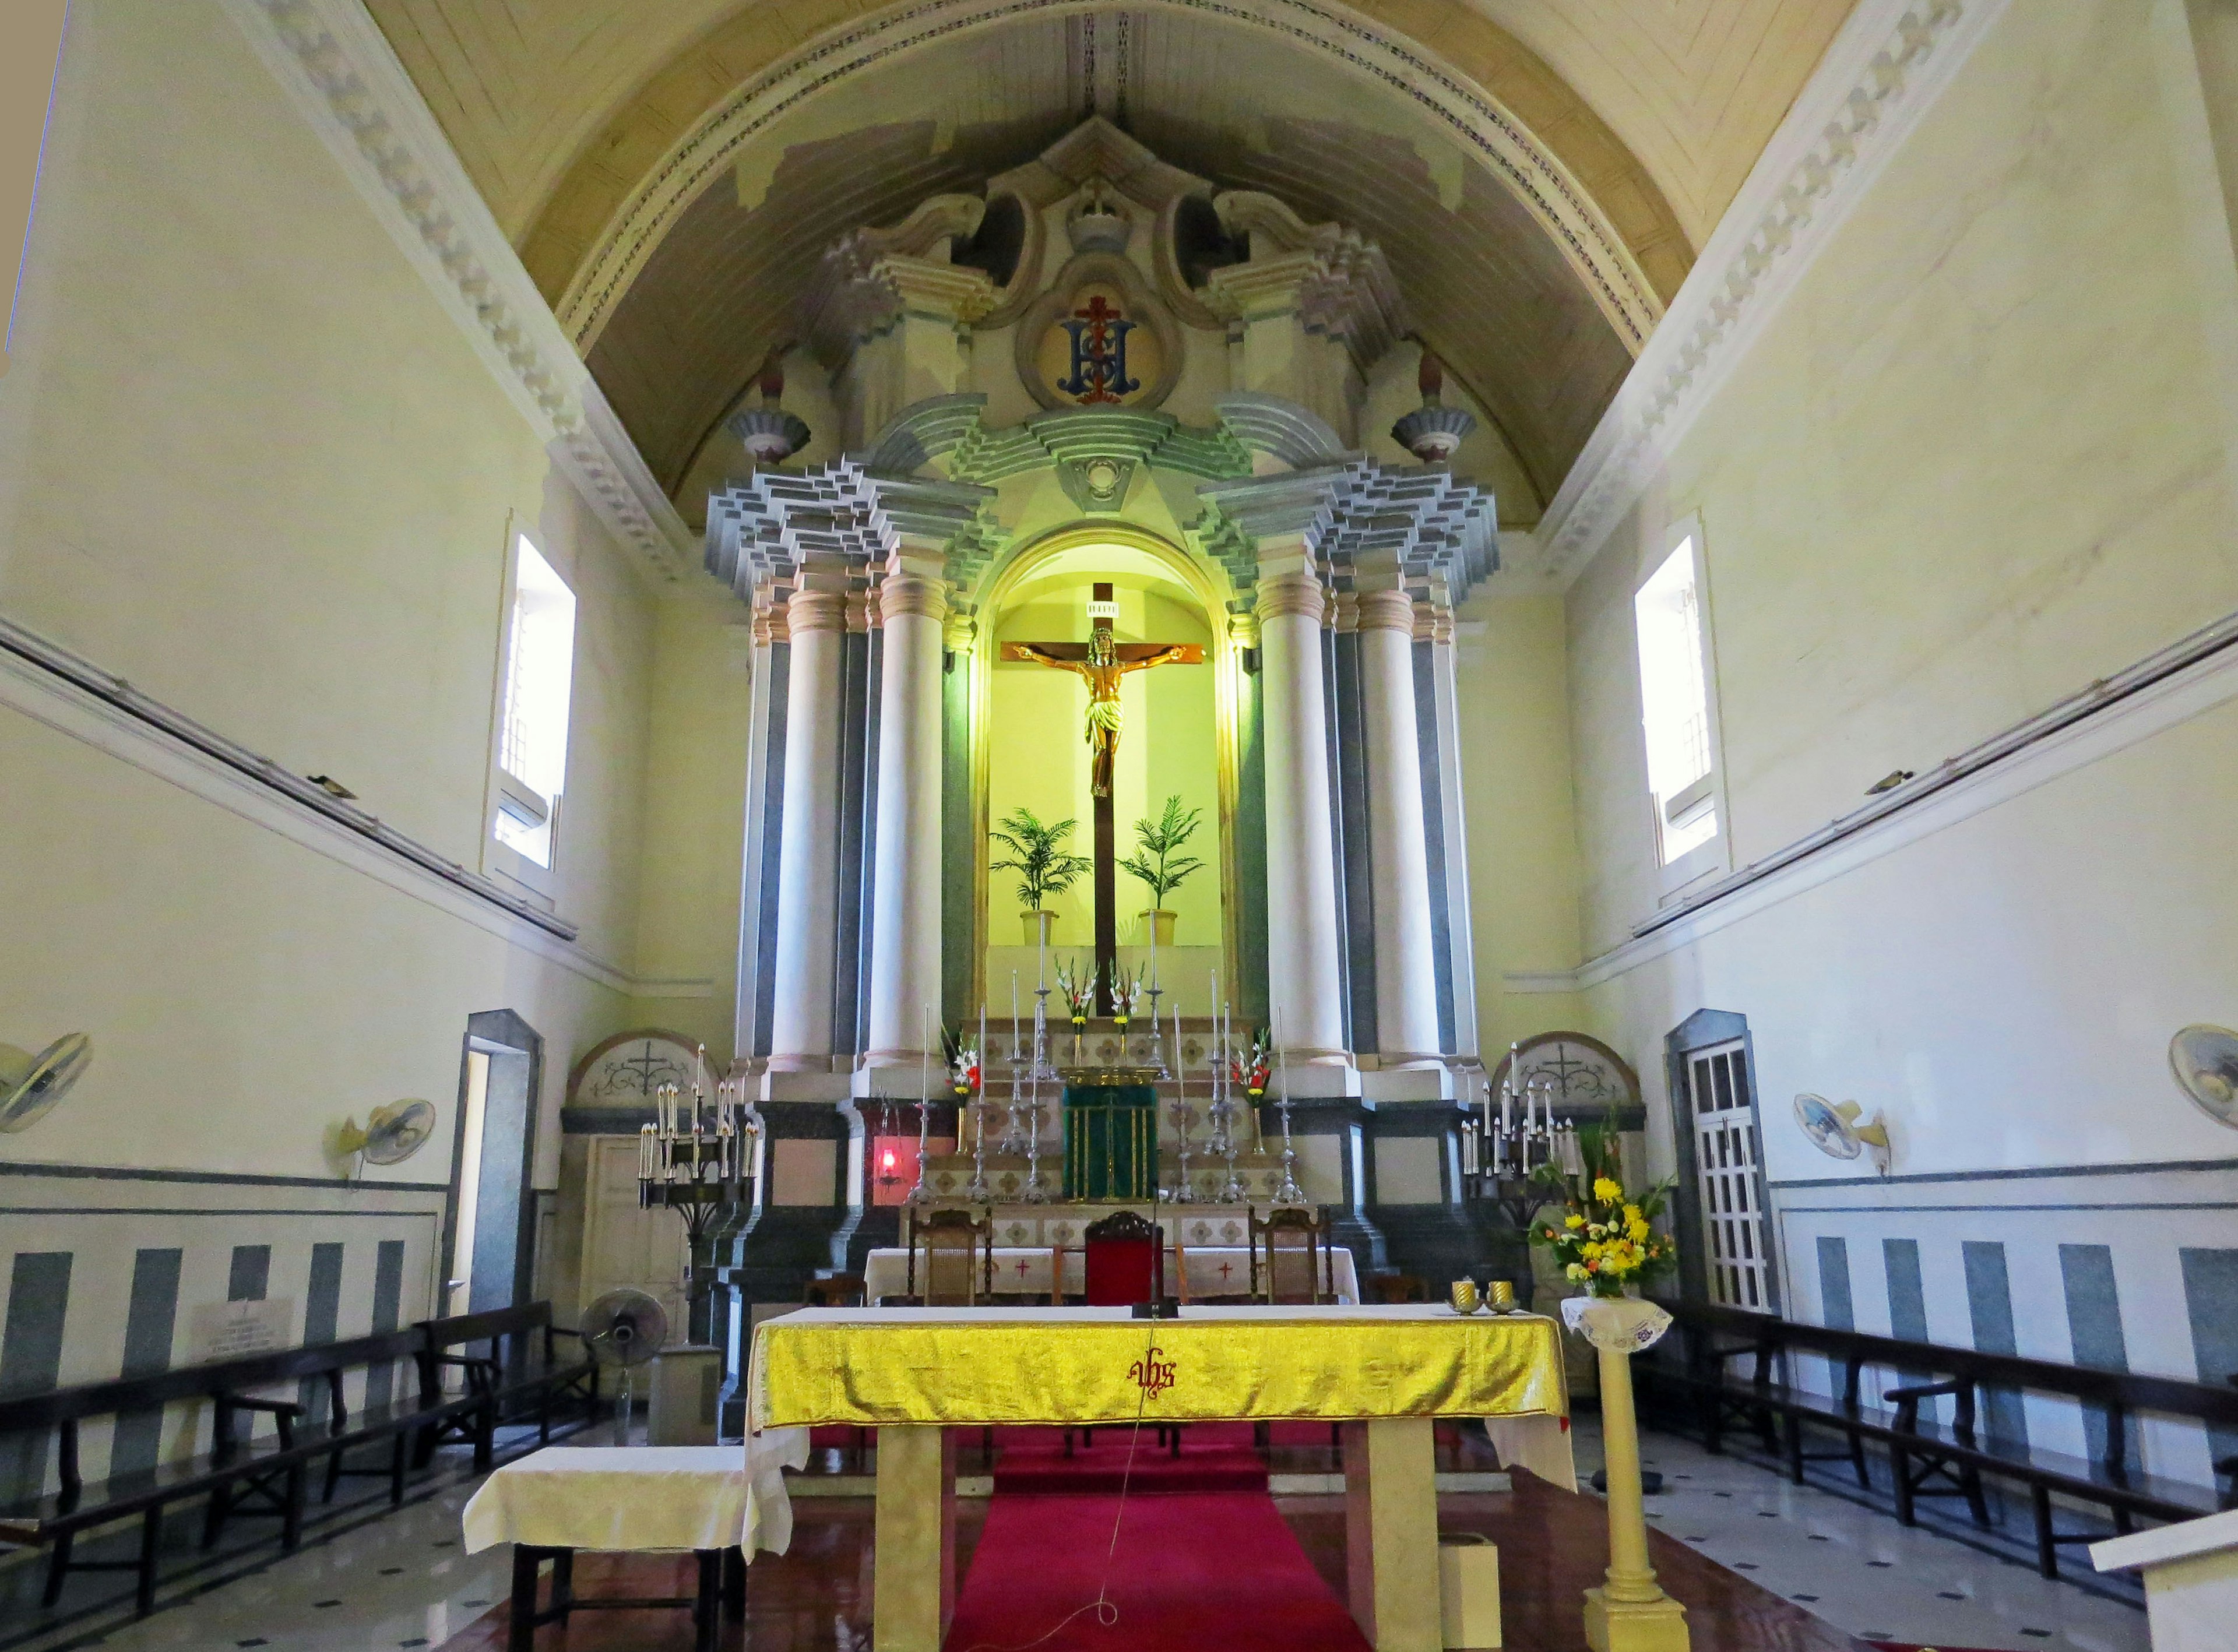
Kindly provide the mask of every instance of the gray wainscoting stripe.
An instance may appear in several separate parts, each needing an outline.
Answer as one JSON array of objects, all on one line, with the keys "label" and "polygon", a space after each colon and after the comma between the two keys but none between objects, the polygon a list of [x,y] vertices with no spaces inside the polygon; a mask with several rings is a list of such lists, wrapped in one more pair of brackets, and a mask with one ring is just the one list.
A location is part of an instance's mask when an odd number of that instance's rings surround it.
[{"label": "gray wainscoting stripe", "polygon": [[[301,1340],[306,1345],[337,1341],[345,1248],[342,1242],[315,1243],[306,1295],[306,1310]],[[313,1417],[323,1417],[327,1384],[321,1378],[306,1378],[299,1383],[299,1401]]]},{"label": "gray wainscoting stripe", "polygon": [[[2073,1360],[2080,1366],[2125,1371],[2130,1369],[2110,1248],[2104,1244],[2063,1244],[2058,1246]],[[2096,1408],[2083,1407],[2082,1415],[2089,1449],[2094,1457],[2103,1457],[2107,1448],[2106,1417]],[[2129,1461],[2138,1461],[2135,1418],[2129,1419]]]},{"label": "gray wainscoting stripe", "polygon": [[[1917,1239],[1888,1238],[1882,1240],[1891,1336],[1910,1340],[1929,1342],[1919,1246]],[[1897,1373],[1899,1384],[1917,1383],[1930,1379],[1926,1373],[1907,1370]],[[1943,1404],[1939,1399],[1924,1402],[1921,1414],[1941,1417]]]},{"label": "gray wainscoting stripe", "polygon": [[[127,1378],[162,1373],[170,1369],[183,1253],[182,1248],[142,1248],[136,1252],[120,1376]],[[160,1408],[118,1416],[113,1429],[110,1463],[111,1474],[144,1470],[156,1466],[160,1449],[163,1411]]]},{"label": "gray wainscoting stripe", "polygon": [[1924,1342],[1929,1339],[1918,1240],[1891,1238],[1883,1239],[1883,1246],[1891,1333],[1896,1338]]},{"label": "gray wainscoting stripe", "polygon": [[[0,1399],[50,1391],[58,1384],[74,1252],[17,1252],[13,1259],[5,1324],[0,1326]],[[0,1443],[0,1499],[35,1494],[44,1483],[50,1433],[43,1430],[35,1435],[19,1435]]]},{"label": "gray wainscoting stripe", "polygon": [[1856,1329],[1850,1265],[1845,1237],[1820,1235],[1817,1239],[1822,1318],[1825,1325],[1846,1331]]},{"label": "gray wainscoting stripe", "polygon": [[[1982,1351],[2010,1355],[2017,1352],[2006,1251],[2003,1242],[1966,1240],[1962,1246],[1974,1346]],[[2007,1387],[1985,1390],[1987,1431],[1995,1438],[2024,1444],[2028,1438],[2024,1408],[2020,1391]]]},{"label": "gray wainscoting stripe", "polygon": [[[370,1334],[380,1334],[398,1329],[401,1320],[406,1244],[402,1239],[384,1239],[377,1246]],[[364,1402],[368,1408],[388,1404],[392,1392],[394,1366],[380,1364],[367,1369]]]},{"label": "gray wainscoting stripe", "polygon": [[235,1246],[231,1253],[228,1279],[228,1302],[264,1300],[268,1292],[272,1247],[268,1244]]},{"label": "gray wainscoting stripe", "polygon": [[[2221,1388],[2238,1373],[2238,1248],[2182,1247],[2179,1252],[2199,1381]],[[2238,1454],[2238,1428],[2224,1426],[2209,1430],[2215,1461]]]}]

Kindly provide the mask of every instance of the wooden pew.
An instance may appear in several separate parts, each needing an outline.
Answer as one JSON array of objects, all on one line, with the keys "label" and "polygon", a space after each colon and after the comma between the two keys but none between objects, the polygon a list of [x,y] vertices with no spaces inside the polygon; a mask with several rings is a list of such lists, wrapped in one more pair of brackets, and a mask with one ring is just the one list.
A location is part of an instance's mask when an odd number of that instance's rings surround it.
[{"label": "wooden pew", "polygon": [[[1726,1430],[1738,1423],[1784,1457],[1791,1478],[1800,1483],[1808,1460],[1846,1460],[1863,1487],[1872,1485],[1864,1446],[1870,1440],[1889,1453],[1897,1517],[1910,1525],[1921,1497],[1962,1497],[1977,1525],[1990,1524],[1983,1488],[1985,1477],[2024,1485],[2030,1497],[2039,1570],[2056,1577],[2059,1545],[2096,1541],[2105,1534],[2061,1532],[2054,1521],[2054,1496],[2104,1507],[2118,1533],[2132,1530],[2136,1520],[2179,1521],[2238,1504],[2237,1458],[2215,1464],[2220,1489],[2152,1476],[2128,1460],[2128,1418],[2142,1412],[2238,1426],[2238,1389],[2075,1365],[1819,1326],[1708,1304],[1665,1303],[1682,1329],[1679,1359],[1640,1362],[1639,1375],[1651,1393],[1692,1416],[1711,1450],[1721,1450]],[[2070,1398],[2103,1419],[2104,1449],[2090,1459],[1987,1435],[1982,1424],[1982,1396],[2000,1390]],[[1838,1392],[1830,1396],[1801,1388],[1792,1367],[1799,1352],[1822,1356],[1838,1374]],[[1884,1389],[1877,1404],[1861,1391],[1869,1366],[1920,1375]],[[1805,1450],[1804,1430],[1834,1432],[1844,1440],[1837,1451]],[[1945,1424],[1929,1414],[1928,1401],[1950,1397],[1954,1417]]]}]

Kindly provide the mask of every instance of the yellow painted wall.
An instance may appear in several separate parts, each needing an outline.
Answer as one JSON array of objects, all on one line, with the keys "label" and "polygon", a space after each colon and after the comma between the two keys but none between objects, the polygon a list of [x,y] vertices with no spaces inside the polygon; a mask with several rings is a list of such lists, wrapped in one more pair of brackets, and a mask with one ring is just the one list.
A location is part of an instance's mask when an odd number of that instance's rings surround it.
[{"label": "yellow painted wall", "polygon": [[[2224,423],[2204,343],[2211,297],[2190,254],[2179,162],[2186,136],[2169,119],[2151,41],[2134,8],[2105,3],[2006,10],[1678,446],[1664,474],[1569,591],[1567,631],[1586,958],[1610,955],[1657,906],[1629,601],[1676,519],[1701,516],[1735,864],[1745,864],[1862,803],[1866,786],[1896,767],[1921,770],[2238,607]],[[2236,803],[2220,720],[2117,737],[2093,764],[1950,827],[1810,888],[1732,908],[1677,946],[1619,952],[1597,968],[1586,1021],[1637,1061],[1655,1092],[1662,1033],[1705,1006],[1748,1014],[1769,1108],[1805,1088],[1892,1107],[1910,1170],[1941,1170],[2227,1154],[2228,1140],[2175,1096],[2164,1068],[2167,1038],[2185,1021],[2238,1017],[2238,978],[2200,934],[2238,919],[2225,824]],[[1840,1173],[1778,1120],[1765,1130],[1774,1176]]]},{"label": "yellow painted wall", "polygon": [[150,772],[145,743],[113,755],[24,714],[27,690],[0,712],[0,768],[15,805],[0,823],[0,1040],[35,1046],[70,1029],[94,1034],[95,1066],[64,1107],[0,1150],[35,1160],[326,1175],[320,1138],[330,1121],[404,1094],[436,1100],[443,1117],[435,1142],[392,1176],[444,1179],[465,1020],[472,1012],[513,1008],[547,1038],[541,1180],[556,1174],[556,1109],[572,1056],[627,1021],[620,981],[635,966],[639,818],[652,647],[652,606],[599,523],[562,481],[467,344],[219,7],[83,0],[73,6],[9,373],[0,383],[0,611],[290,770],[336,776],[376,815],[444,855],[479,867],[508,528],[526,527],[579,596],[578,664],[557,906],[583,928],[573,948],[454,915],[410,877],[371,876]]},{"label": "yellow painted wall", "polygon": [[732,1047],[752,671],[752,641],[743,605],[732,614],[673,603],[658,611],[644,789],[644,851],[637,880],[637,971],[644,985],[631,999],[632,1024],[663,1026],[705,1043],[712,1063],[728,1064]]},{"label": "yellow painted wall", "polygon": [[1480,1050],[1497,1053],[1513,1041],[1572,1025],[1580,1008],[1576,995],[1523,989],[1508,977],[1559,975],[1572,969],[1578,954],[1579,869],[1573,811],[1563,605],[1559,596],[1497,597],[1480,591],[1464,607],[1455,645],[1456,699],[1460,739]]}]

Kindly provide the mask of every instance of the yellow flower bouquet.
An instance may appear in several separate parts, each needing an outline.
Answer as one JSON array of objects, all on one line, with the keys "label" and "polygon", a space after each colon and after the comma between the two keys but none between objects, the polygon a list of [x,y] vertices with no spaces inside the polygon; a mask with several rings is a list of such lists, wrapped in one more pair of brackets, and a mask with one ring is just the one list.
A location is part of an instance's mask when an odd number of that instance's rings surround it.
[{"label": "yellow flower bouquet", "polygon": [[1566,1206],[1559,1216],[1542,1215],[1534,1221],[1532,1241],[1546,1248],[1566,1278],[1598,1297],[1621,1297],[1627,1286],[1645,1285],[1676,1267],[1677,1250],[1672,1237],[1654,1226],[1664,1210],[1671,1186],[1667,1181],[1634,1195],[1623,1186],[1620,1146],[1615,1132],[1604,1127],[1581,1132],[1579,1138],[1585,1170],[1574,1179],[1551,1164],[1539,1173],[1541,1180],[1562,1194]]}]

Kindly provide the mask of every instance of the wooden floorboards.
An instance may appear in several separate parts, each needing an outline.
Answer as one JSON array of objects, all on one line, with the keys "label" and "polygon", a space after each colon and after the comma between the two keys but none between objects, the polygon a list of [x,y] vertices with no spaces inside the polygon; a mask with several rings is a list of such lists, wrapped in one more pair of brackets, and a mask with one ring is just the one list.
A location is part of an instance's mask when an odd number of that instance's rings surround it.
[{"label": "wooden floorboards", "polygon": [[[1439,1499],[1441,1530],[1484,1535],[1500,1546],[1506,1643],[1533,1652],[1587,1652],[1581,1618],[1581,1591],[1599,1582],[1607,1556],[1604,1507],[1597,1499],[1561,1492],[1519,1472],[1513,1492],[1449,1494]],[[865,1499],[796,1500],[796,1527],[789,1554],[758,1556],[750,1571],[746,1625],[725,1625],[725,1652],[848,1652],[868,1646],[872,1508]],[[1696,1652],[1871,1652],[1869,1648],[1770,1592],[1651,1529],[1651,1554],[1665,1588],[1686,1605]],[[687,1652],[692,1639],[685,1613],[632,1612],[587,1613],[563,1631],[548,1627],[537,1636],[539,1652]],[[583,1556],[577,1564],[577,1589],[583,1594],[688,1592],[688,1559]],[[1341,1497],[1283,1497],[1276,1502],[1314,1564],[1341,1597],[1344,1587],[1344,1514]],[[506,1614],[500,1605],[445,1643],[441,1652],[503,1652]],[[970,1500],[959,1506],[959,1578],[964,1573],[984,1519],[985,1503]]]}]

